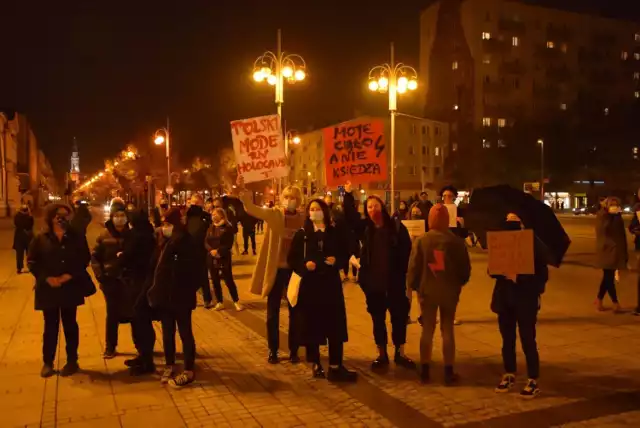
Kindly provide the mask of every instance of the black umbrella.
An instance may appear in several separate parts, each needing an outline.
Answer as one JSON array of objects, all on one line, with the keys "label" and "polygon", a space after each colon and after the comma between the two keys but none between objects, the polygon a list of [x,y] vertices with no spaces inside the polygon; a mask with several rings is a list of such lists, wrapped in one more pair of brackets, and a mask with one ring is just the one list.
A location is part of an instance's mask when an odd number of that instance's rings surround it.
[{"label": "black umbrella", "polygon": [[564,229],[551,208],[531,195],[522,191],[506,185],[501,185],[473,190],[469,205],[464,215],[465,226],[477,236],[483,248],[487,248],[486,237],[487,231],[498,230],[502,229],[507,214],[513,213],[519,216],[526,228],[532,229],[536,237],[546,248],[547,263],[558,268],[571,242]]}]

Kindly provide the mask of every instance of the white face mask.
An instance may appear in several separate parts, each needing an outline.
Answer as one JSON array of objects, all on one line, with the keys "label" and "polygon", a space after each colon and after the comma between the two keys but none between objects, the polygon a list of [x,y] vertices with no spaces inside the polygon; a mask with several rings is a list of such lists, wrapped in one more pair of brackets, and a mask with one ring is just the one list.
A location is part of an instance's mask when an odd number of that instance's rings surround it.
[{"label": "white face mask", "polygon": [[125,225],[127,221],[126,217],[114,217],[112,221],[115,226],[123,226]]},{"label": "white face mask", "polygon": [[324,213],[321,211],[314,211],[310,212],[310,219],[314,222],[322,222],[324,219]]},{"label": "white face mask", "polygon": [[618,214],[620,212],[620,208],[616,206],[612,206],[611,208],[610,206],[608,210],[610,214]]},{"label": "white face mask", "polygon": [[162,232],[163,236],[167,238],[171,238],[173,230],[173,226],[163,226],[162,228]]},{"label": "white face mask", "polygon": [[294,199],[289,199],[287,202],[287,209],[292,212],[297,210],[297,201]]}]

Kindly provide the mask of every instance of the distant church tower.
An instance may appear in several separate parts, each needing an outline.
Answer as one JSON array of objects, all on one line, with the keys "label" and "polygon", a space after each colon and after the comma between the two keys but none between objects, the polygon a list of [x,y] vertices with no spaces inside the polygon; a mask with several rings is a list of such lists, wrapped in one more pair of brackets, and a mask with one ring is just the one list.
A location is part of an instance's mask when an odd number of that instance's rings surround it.
[{"label": "distant church tower", "polygon": [[78,147],[76,138],[74,136],[73,142],[73,146],[71,158],[71,167],[70,169],[71,179],[77,183],[79,181],[80,169],[80,161]]}]

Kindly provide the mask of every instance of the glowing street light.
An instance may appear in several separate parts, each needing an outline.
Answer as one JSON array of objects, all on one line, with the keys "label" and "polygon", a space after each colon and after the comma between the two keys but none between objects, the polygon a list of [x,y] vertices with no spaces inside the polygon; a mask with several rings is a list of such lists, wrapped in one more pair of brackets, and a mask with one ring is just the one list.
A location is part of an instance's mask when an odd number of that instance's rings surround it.
[{"label": "glowing street light", "polygon": [[156,130],[153,140],[156,145],[160,145],[165,144],[166,150],[167,178],[167,189],[171,188],[171,178],[170,155],[170,135],[169,118],[167,118],[167,122],[166,127]]},{"label": "glowing street light", "polygon": [[390,63],[386,63],[372,68],[369,72],[369,81],[368,86],[371,91],[383,93],[388,93],[389,101],[391,141],[390,145],[391,155],[391,211],[395,213],[395,119],[397,111],[397,99],[399,94],[403,94],[407,92],[416,90],[418,86],[417,77],[417,73],[414,68],[402,63],[395,63],[394,54],[394,46],[391,42],[390,51]]}]

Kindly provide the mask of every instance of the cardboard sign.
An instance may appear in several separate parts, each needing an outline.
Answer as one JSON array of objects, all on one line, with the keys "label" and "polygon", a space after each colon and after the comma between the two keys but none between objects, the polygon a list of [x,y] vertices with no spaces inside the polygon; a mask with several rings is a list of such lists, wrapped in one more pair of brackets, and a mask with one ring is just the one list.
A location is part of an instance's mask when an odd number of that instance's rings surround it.
[{"label": "cardboard sign", "polygon": [[408,230],[409,234],[412,239],[419,237],[425,234],[425,224],[424,220],[403,220],[402,223]]},{"label": "cardboard sign", "polygon": [[446,209],[447,208],[449,216],[449,227],[452,228],[456,228],[457,226],[457,205],[453,204],[445,204]]},{"label": "cardboard sign", "polygon": [[354,184],[383,181],[387,180],[388,173],[386,148],[384,138],[384,123],[382,119],[371,119],[347,122],[323,129],[324,148],[327,183],[328,187],[336,187],[349,181]]},{"label": "cardboard sign", "polygon": [[489,275],[503,275],[515,281],[516,274],[534,274],[534,235],[532,230],[521,230],[519,231],[505,231],[487,232],[487,240],[489,253],[488,266]]},{"label": "cardboard sign", "polygon": [[248,183],[287,176],[289,172],[285,152],[280,120],[278,115],[265,116],[233,121],[231,123],[231,132],[239,175],[243,177],[245,183]]}]

